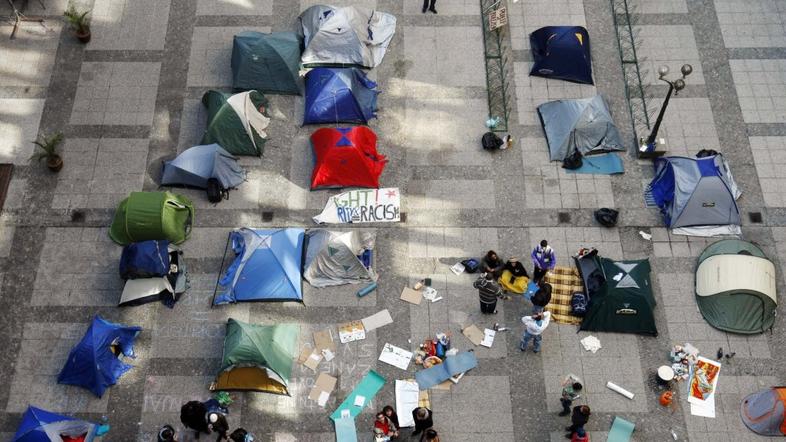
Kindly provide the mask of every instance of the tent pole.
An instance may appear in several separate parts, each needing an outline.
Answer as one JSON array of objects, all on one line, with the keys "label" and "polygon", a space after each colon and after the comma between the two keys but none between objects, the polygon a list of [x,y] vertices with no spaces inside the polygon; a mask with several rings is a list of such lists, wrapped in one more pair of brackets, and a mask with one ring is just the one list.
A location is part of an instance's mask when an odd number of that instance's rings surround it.
[{"label": "tent pole", "polygon": [[210,308],[213,308],[219,282],[221,278],[221,272],[222,272],[231,236],[231,231],[227,237],[226,245],[225,246],[225,250],[222,257],[222,261],[219,270],[219,272],[211,301]]}]

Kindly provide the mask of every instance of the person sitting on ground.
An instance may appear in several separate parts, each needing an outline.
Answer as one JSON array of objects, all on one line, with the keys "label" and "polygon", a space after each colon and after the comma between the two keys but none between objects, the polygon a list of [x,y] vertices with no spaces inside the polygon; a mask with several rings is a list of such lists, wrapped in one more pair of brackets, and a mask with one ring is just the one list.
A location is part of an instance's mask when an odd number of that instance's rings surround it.
[{"label": "person sitting on ground", "polygon": [[498,280],[503,289],[508,292],[519,294],[523,294],[526,290],[529,280],[528,274],[522,263],[515,257],[511,257],[505,264],[501,275]]},{"label": "person sitting on ground", "polygon": [[481,272],[493,274],[495,278],[499,278],[502,272],[504,264],[503,263],[495,251],[489,250],[485,256],[481,260]]},{"label": "person sitting on ground", "polygon": [[397,414],[392,406],[388,405],[384,407],[383,408],[383,413],[392,421],[395,426],[396,429],[400,429],[399,421],[398,418]]},{"label": "person sitting on ground", "polygon": [[422,437],[421,438],[421,442],[440,442],[440,439],[438,433],[432,428],[428,428],[430,429],[425,430]]},{"label": "person sitting on ground", "polygon": [[532,314],[537,314],[543,312],[545,308],[549,303],[551,299],[552,293],[552,286],[547,283],[541,282],[538,289],[532,297],[531,301],[533,305],[532,310]]},{"label": "person sitting on ground", "polygon": [[207,420],[208,434],[213,432],[217,433],[216,442],[223,442],[228,441],[228,436],[229,426],[225,416],[223,414],[216,412],[210,412],[207,416]]},{"label": "person sitting on ground", "polygon": [[254,437],[243,428],[239,428],[230,433],[229,439],[233,442],[254,442]]},{"label": "person sitting on ground", "polygon": [[177,438],[175,430],[172,426],[167,424],[162,427],[159,431],[157,439],[157,442],[177,442]]},{"label": "person sitting on ground", "polygon": [[375,440],[380,441],[388,441],[395,438],[399,435],[398,429],[389,417],[388,418],[384,412],[377,413],[374,425]]},{"label": "person sitting on ground", "polygon": [[423,431],[433,426],[433,418],[431,410],[427,408],[423,407],[418,407],[412,411],[413,418],[415,423],[415,429],[412,434],[412,436],[419,434]]}]

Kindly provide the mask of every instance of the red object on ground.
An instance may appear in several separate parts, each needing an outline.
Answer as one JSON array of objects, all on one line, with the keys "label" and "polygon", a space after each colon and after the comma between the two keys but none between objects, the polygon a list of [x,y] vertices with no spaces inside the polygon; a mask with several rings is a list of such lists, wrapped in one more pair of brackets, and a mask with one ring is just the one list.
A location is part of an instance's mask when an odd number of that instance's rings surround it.
[{"label": "red object on ground", "polygon": [[387,158],[377,152],[376,147],[377,136],[372,130],[364,126],[358,126],[350,128],[320,128],[311,135],[311,143],[316,159],[311,182],[311,189],[352,187],[371,188],[379,188],[379,178],[387,162]]}]

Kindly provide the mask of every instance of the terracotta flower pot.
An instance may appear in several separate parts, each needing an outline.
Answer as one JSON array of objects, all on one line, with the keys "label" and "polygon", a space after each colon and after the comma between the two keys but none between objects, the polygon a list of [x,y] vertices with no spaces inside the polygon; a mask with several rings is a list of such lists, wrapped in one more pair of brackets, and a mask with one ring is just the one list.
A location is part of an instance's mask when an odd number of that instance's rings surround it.
[{"label": "terracotta flower pot", "polygon": [[91,39],[91,32],[89,28],[87,28],[84,33],[76,32],[75,34],[78,40],[84,44],[88,43]]},{"label": "terracotta flower pot", "polygon": [[62,169],[64,164],[62,158],[58,155],[53,155],[47,159],[46,166],[53,172],[58,172]]}]

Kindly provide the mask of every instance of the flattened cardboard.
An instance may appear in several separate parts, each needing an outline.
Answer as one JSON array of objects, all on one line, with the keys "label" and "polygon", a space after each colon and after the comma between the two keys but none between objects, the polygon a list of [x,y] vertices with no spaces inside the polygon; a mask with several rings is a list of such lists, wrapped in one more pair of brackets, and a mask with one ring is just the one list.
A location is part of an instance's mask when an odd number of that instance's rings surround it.
[{"label": "flattened cardboard", "polygon": [[329,328],[321,331],[314,332],[313,336],[315,344],[315,349],[319,351],[326,349],[330,350],[332,353],[336,353],[336,346],[332,336],[332,332]]},{"label": "flattened cardboard", "polygon": [[319,402],[321,399],[324,400],[324,394],[330,395],[335,388],[338,379],[326,373],[320,373],[314,385],[309,394],[309,399]]},{"label": "flattened cardboard", "polygon": [[484,339],[485,335],[483,331],[473,324],[462,330],[462,334],[468,338],[475,346],[480,345]]},{"label": "flattened cardboard", "polygon": [[388,309],[383,310],[361,320],[366,333],[376,329],[392,323],[393,321]]},{"label": "flattened cardboard", "polygon": [[304,346],[301,351],[296,361],[300,364],[304,364],[309,357],[313,352],[312,348],[308,346]]},{"label": "flattened cardboard", "polygon": [[315,372],[323,357],[321,352],[314,350],[309,356],[303,365],[309,368]]},{"label": "flattened cardboard", "polygon": [[415,290],[408,287],[405,287],[402,291],[400,298],[402,300],[408,302],[412,304],[419,305],[423,298],[422,294],[419,290]]},{"label": "flattened cardboard", "polygon": [[365,330],[362,321],[352,321],[347,323],[341,324],[338,329],[340,342],[345,343],[365,339]]}]

